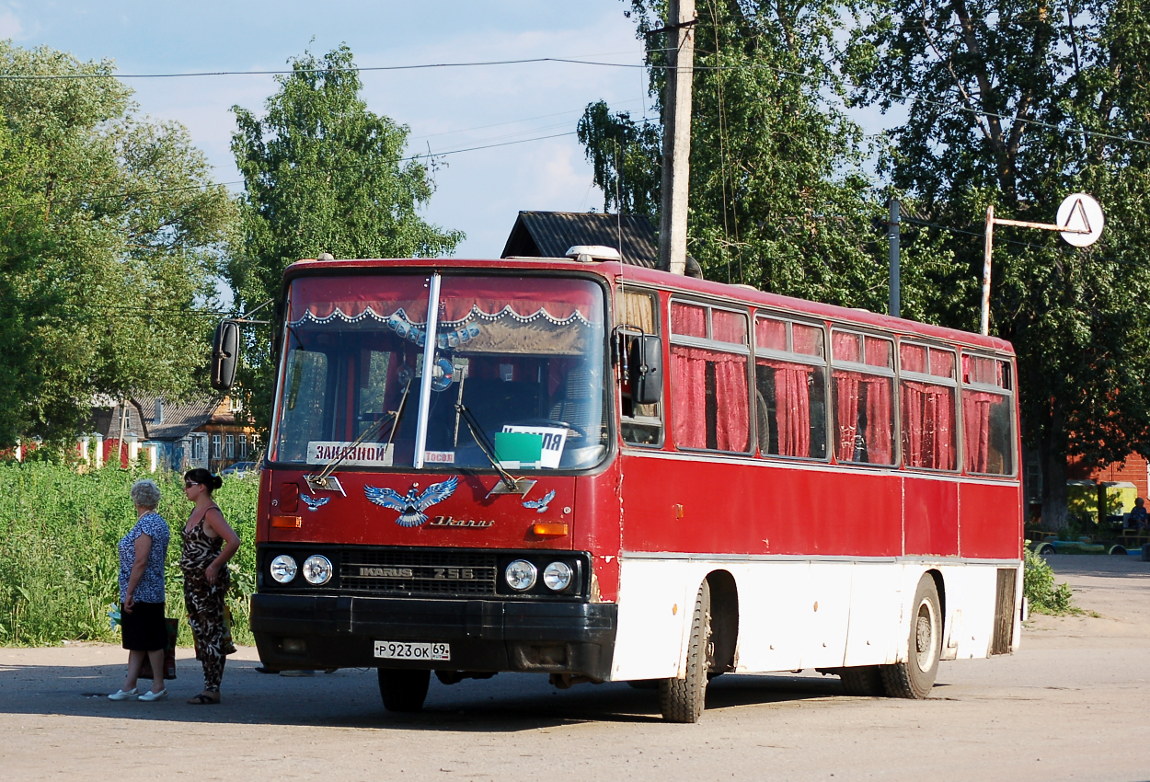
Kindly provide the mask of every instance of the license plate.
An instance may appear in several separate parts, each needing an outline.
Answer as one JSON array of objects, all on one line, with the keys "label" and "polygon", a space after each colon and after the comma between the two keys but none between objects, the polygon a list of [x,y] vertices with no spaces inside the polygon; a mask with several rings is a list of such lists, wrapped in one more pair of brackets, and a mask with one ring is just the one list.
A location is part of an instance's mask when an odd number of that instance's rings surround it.
[{"label": "license plate", "polygon": [[450,661],[450,647],[449,643],[429,642],[374,641],[374,657],[384,659],[389,659],[423,661]]}]

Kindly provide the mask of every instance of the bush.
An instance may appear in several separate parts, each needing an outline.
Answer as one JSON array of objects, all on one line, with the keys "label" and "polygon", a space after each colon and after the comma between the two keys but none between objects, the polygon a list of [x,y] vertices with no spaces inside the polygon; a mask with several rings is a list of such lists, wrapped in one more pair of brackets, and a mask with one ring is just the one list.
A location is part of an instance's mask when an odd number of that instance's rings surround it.
[{"label": "bush", "polygon": [[1070,588],[1066,583],[1056,584],[1054,571],[1048,563],[1026,545],[1024,549],[1024,594],[1033,612],[1055,615],[1075,612]]},{"label": "bush", "polygon": [[[129,496],[130,485],[144,476],[156,481],[164,496],[157,510],[169,523],[172,531],[168,552],[166,613],[180,619],[180,645],[192,644],[183,606],[182,576],[178,568],[181,528],[192,507],[183,497],[182,475],[173,472],[152,474],[136,469],[125,470],[113,466],[80,474],[62,465],[40,462],[0,464],[0,485],[5,486],[6,502],[0,505],[0,574],[0,645],[45,645],[70,640],[119,642],[119,630],[110,628],[108,610],[118,603],[118,541],[135,523],[135,512]],[[249,599],[254,587],[254,548],[257,481],[227,480],[213,497],[241,538],[242,546],[231,562],[233,588],[228,600],[235,625],[233,631],[236,642],[250,645],[253,641],[248,624]]]}]

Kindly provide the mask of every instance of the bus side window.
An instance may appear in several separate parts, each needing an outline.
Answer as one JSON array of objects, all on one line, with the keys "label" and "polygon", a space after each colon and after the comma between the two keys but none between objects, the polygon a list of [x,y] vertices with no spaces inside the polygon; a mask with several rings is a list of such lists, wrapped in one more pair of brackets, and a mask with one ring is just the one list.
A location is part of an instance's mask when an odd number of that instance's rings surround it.
[{"label": "bus side window", "polygon": [[955,357],[953,351],[905,342],[900,347],[901,438],[904,466],[938,470],[957,470],[957,455],[958,433],[954,425],[955,411]]},{"label": "bus side window", "polygon": [[824,335],[822,327],[770,316],[755,319],[756,354],[755,365],[755,415],[760,455],[824,459],[827,455],[826,418],[826,385]]},{"label": "bus side window", "polygon": [[858,333],[837,331],[832,332],[833,357],[836,365],[832,374],[834,426],[834,452],[837,461],[890,465],[894,461],[893,422],[893,347],[891,341]]},{"label": "bus side window", "polygon": [[643,405],[632,403],[628,394],[624,393],[622,400],[621,433],[624,441],[631,444],[654,446],[661,444],[663,428],[661,413],[658,404]]},{"label": "bus side window", "polygon": [[1012,423],[1012,389],[1010,365],[1000,360],[966,354],[963,358],[963,377],[965,386],[962,395],[962,406],[964,445],[964,465],[967,472],[998,475],[1011,475],[1015,472]]},{"label": "bus side window", "polygon": [[670,330],[673,336],[668,370],[672,409],[672,427],[676,448],[746,453],[750,447],[750,395],[748,385],[749,344],[746,313],[711,304],[672,300]]},{"label": "bus side window", "polygon": [[760,451],[765,454],[807,458],[824,458],[826,449],[824,418],[825,400],[824,375],[817,367],[805,364],[777,361],[761,358],[756,361],[756,383],[757,421],[759,429]]},{"label": "bus side window", "polygon": [[671,350],[671,388],[675,407],[672,416],[676,445],[681,448],[717,450],[728,452],[745,452],[749,446],[749,419],[746,357],[713,349],[674,345]]},{"label": "bus side window", "polygon": [[623,441],[629,444],[649,446],[660,446],[663,439],[662,407],[659,403],[649,404],[638,404],[632,398],[629,360],[634,353],[633,349],[636,338],[644,334],[658,334],[655,297],[651,293],[629,290],[620,293],[617,299],[615,357],[619,383],[621,415],[620,428]]}]

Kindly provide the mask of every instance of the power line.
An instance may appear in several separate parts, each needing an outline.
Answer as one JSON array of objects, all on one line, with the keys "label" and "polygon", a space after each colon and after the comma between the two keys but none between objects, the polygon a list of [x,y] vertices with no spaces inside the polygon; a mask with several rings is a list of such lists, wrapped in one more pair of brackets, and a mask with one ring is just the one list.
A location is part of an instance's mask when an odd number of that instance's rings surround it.
[{"label": "power line", "polygon": [[76,80],[113,78],[118,79],[148,79],[199,78],[233,76],[267,76],[315,73],[376,72],[474,67],[483,67],[551,63],[623,68],[647,68],[647,64],[606,62],[571,58],[544,57],[507,60],[450,62],[384,66],[363,66],[332,68],[300,68],[254,71],[210,71],[179,73],[123,74],[105,73],[31,74],[0,74],[0,80]]},{"label": "power line", "polygon": [[[245,184],[245,180],[232,180],[228,181],[146,190],[129,191],[105,195],[85,195],[76,197],[88,200],[113,200],[135,198],[219,187],[241,186]],[[517,140],[480,145],[441,152],[430,152],[411,155],[394,159],[388,162],[394,164],[424,159],[435,158],[475,151],[527,143],[575,135],[576,131],[565,131],[565,132]],[[337,171],[352,168],[362,168],[362,164],[355,164],[344,167],[326,167],[324,171]]]},{"label": "power line", "polygon": [[[361,73],[456,68],[487,67],[548,63],[631,69],[667,69],[673,66],[650,63],[624,63],[572,58],[545,57],[486,61],[468,61],[380,66],[358,66],[338,68],[309,68],[251,71],[206,71],[182,73],[151,73],[129,74],[95,73],[39,74],[0,74],[0,81],[33,81],[87,79],[158,79],[285,75],[304,73],[337,73],[350,72]],[[916,101],[929,105],[1011,122],[1018,122],[1052,130],[1065,130],[1062,126],[1035,119],[1004,114],[956,102],[945,101],[895,92],[875,90],[875,94],[900,102]],[[714,71],[767,70],[781,75],[815,82],[822,87],[828,85],[828,79],[792,71],[767,64],[709,65],[697,63],[693,66],[695,71]],[[1117,142],[1150,147],[1150,141],[1133,137],[1080,128],[1078,133]],[[848,77],[842,76],[843,81],[855,88],[862,87]]]}]

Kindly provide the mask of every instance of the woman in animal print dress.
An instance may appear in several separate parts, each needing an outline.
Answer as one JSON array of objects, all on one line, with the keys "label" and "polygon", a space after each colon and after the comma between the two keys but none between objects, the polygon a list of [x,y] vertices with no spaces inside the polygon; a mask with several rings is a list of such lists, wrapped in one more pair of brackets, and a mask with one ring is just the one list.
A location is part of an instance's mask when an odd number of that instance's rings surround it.
[{"label": "woman in animal print dress", "polygon": [[212,493],[222,485],[222,479],[203,468],[196,468],[185,473],[185,495],[195,505],[182,532],[183,547],[179,564],[184,576],[185,606],[204,674],[204,690],[187,702],[196,705],[210,705],[220,703],[220,687],[227,655],[236,652],[225,619],[225,598],[230,582],[227,563],[240,547],[240,540],[212,498]]}]

